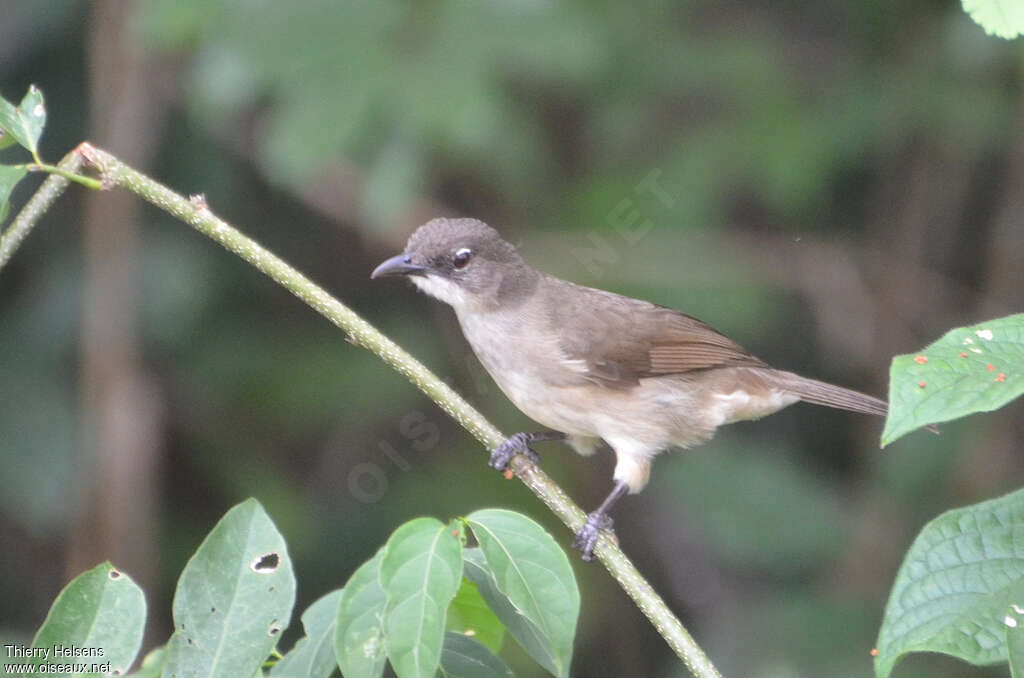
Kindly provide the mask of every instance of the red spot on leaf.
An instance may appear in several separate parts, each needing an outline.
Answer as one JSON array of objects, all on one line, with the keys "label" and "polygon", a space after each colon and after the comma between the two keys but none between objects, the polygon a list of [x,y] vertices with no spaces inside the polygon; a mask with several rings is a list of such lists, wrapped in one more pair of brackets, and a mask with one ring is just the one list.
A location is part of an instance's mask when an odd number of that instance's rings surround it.
[{"label": "red spot on leaf", "polygon": [[878,649],[876,648],[872,648],[872,651],[871,649],[870,653],[872,657],[877,657],[879,653]]},{"label": "red spot on leaf", "polygon": [[997,382],[1005,382],[1005,373],[1000,372],[997,376],[994,381]]},{"label": "red spot on leaf", "polygon": [[925,364],[929,361],[927,357],[922,355],[918,355],[913,359],[915,363],[921,364]]},{"label": "red spot on leaf", "polygon": [[923,389],[926,388],[926,382],[924,381],[922,381],[918,383],[918,386]]},{"label": "red spot on leaf", "polygon": [[964,358],[968,357],[968,353],[966,352],[961,352],[958,357],[960,358]]},{"label": "red spot on leaf", "polygon": [[994,365],[993,364],[989,364],[988,363],[987,368],[990,371],[994,371],[995,369]]}]

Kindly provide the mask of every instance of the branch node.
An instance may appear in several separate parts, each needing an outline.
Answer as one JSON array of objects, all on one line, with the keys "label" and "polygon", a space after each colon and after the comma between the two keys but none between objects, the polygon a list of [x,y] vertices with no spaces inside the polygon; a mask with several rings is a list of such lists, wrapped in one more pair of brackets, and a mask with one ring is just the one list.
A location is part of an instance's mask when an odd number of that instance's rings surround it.
[{"label": "branch node", "polygon": [[204,194],[194,194],[189,196],[189,201],[195,210],[200,213],[209,213],[210,211]]},{"label": "branch node", "polygon": [[113,189],[117,184],[117,178],[112,175],[112,171],[109,165],[103,164],[101,152],[86,140],[74,148],[71,154],[76,156],[82,159],[86,165],[94,167],[99,171],[100,177],[100,190],[107,191]]},{"label": "branch node", "polygon": [[95,148],[87,141],[83,141],[78,146],[73,149],[72,153],[78,155],[84,160],[86,164],[96,167],[98,167],[99,163]]}]

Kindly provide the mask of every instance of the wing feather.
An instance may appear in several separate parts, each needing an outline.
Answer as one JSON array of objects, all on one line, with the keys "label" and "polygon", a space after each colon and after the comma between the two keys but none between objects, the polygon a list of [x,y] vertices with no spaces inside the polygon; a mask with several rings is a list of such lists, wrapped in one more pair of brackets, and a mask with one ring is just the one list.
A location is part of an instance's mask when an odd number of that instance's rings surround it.
[{"label": "wing feather", "polygon": [[[576,361],[585,367],[580,373],[583,378],[611,386],[629,387],[644,378],[684,373],[723,366],[765,367],[764,363],[746,351],[739,345],[696,318],[666,307],[600,290],[580,286],[549,277],[551,298],[579,298],[583,302],[571,308],[555,303],[548,303],[552,330],[559,336],[559,346],[566,360]],[[577,294],[558,295],[560,285],[571,285]]]}]

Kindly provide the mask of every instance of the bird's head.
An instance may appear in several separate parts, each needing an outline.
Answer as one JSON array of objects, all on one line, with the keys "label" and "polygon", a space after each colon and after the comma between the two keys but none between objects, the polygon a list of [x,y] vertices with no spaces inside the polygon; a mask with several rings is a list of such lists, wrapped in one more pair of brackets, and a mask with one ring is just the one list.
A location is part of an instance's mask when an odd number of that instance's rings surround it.
[{"label": "bird's head", "polygon": [[385,261],[372,272],[371,278],[400,275],[407,276],[422,291],[453,306],[457,310],[485,310],[513,302],[531,289],[538,275],[522,258],[514,246],[503,239],[496,230],[479,220],[436,218],[419,227],[409,238],[404,252]]}]

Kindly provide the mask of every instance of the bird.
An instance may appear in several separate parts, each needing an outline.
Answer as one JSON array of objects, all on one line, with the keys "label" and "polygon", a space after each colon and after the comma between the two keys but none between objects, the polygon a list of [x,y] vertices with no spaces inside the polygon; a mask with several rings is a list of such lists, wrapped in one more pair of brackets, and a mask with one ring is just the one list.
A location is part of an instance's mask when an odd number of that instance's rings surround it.
[{"label": "bird", "polygon": [[614,527],[609,511],[623,495],[639,493],[648,483],[653,457],[669,448],[690,448],[710,440],[719,426],[739,421],[759,419],[800,401],[864,414],[886,416],[887,402],[866,394],[771,367],[732,340],[695,317],[661,305],[570,282],[537,270],[490,225],[473,218],[435,218],[414,230],[403,252],[384,261],[370,274],[372,279],[393,276],[407,277],[420,291],[450,305],[472,350],[496,384],[520,411],[549,430],[512,434],[492,453],[488,464],[502,471],[518,453],[538,462],[532,443],[562,439],[584,457],[593,454],[604,441],[615,453],[612,490],[577,531],[572,545],[590,562],[601,531]]}]

